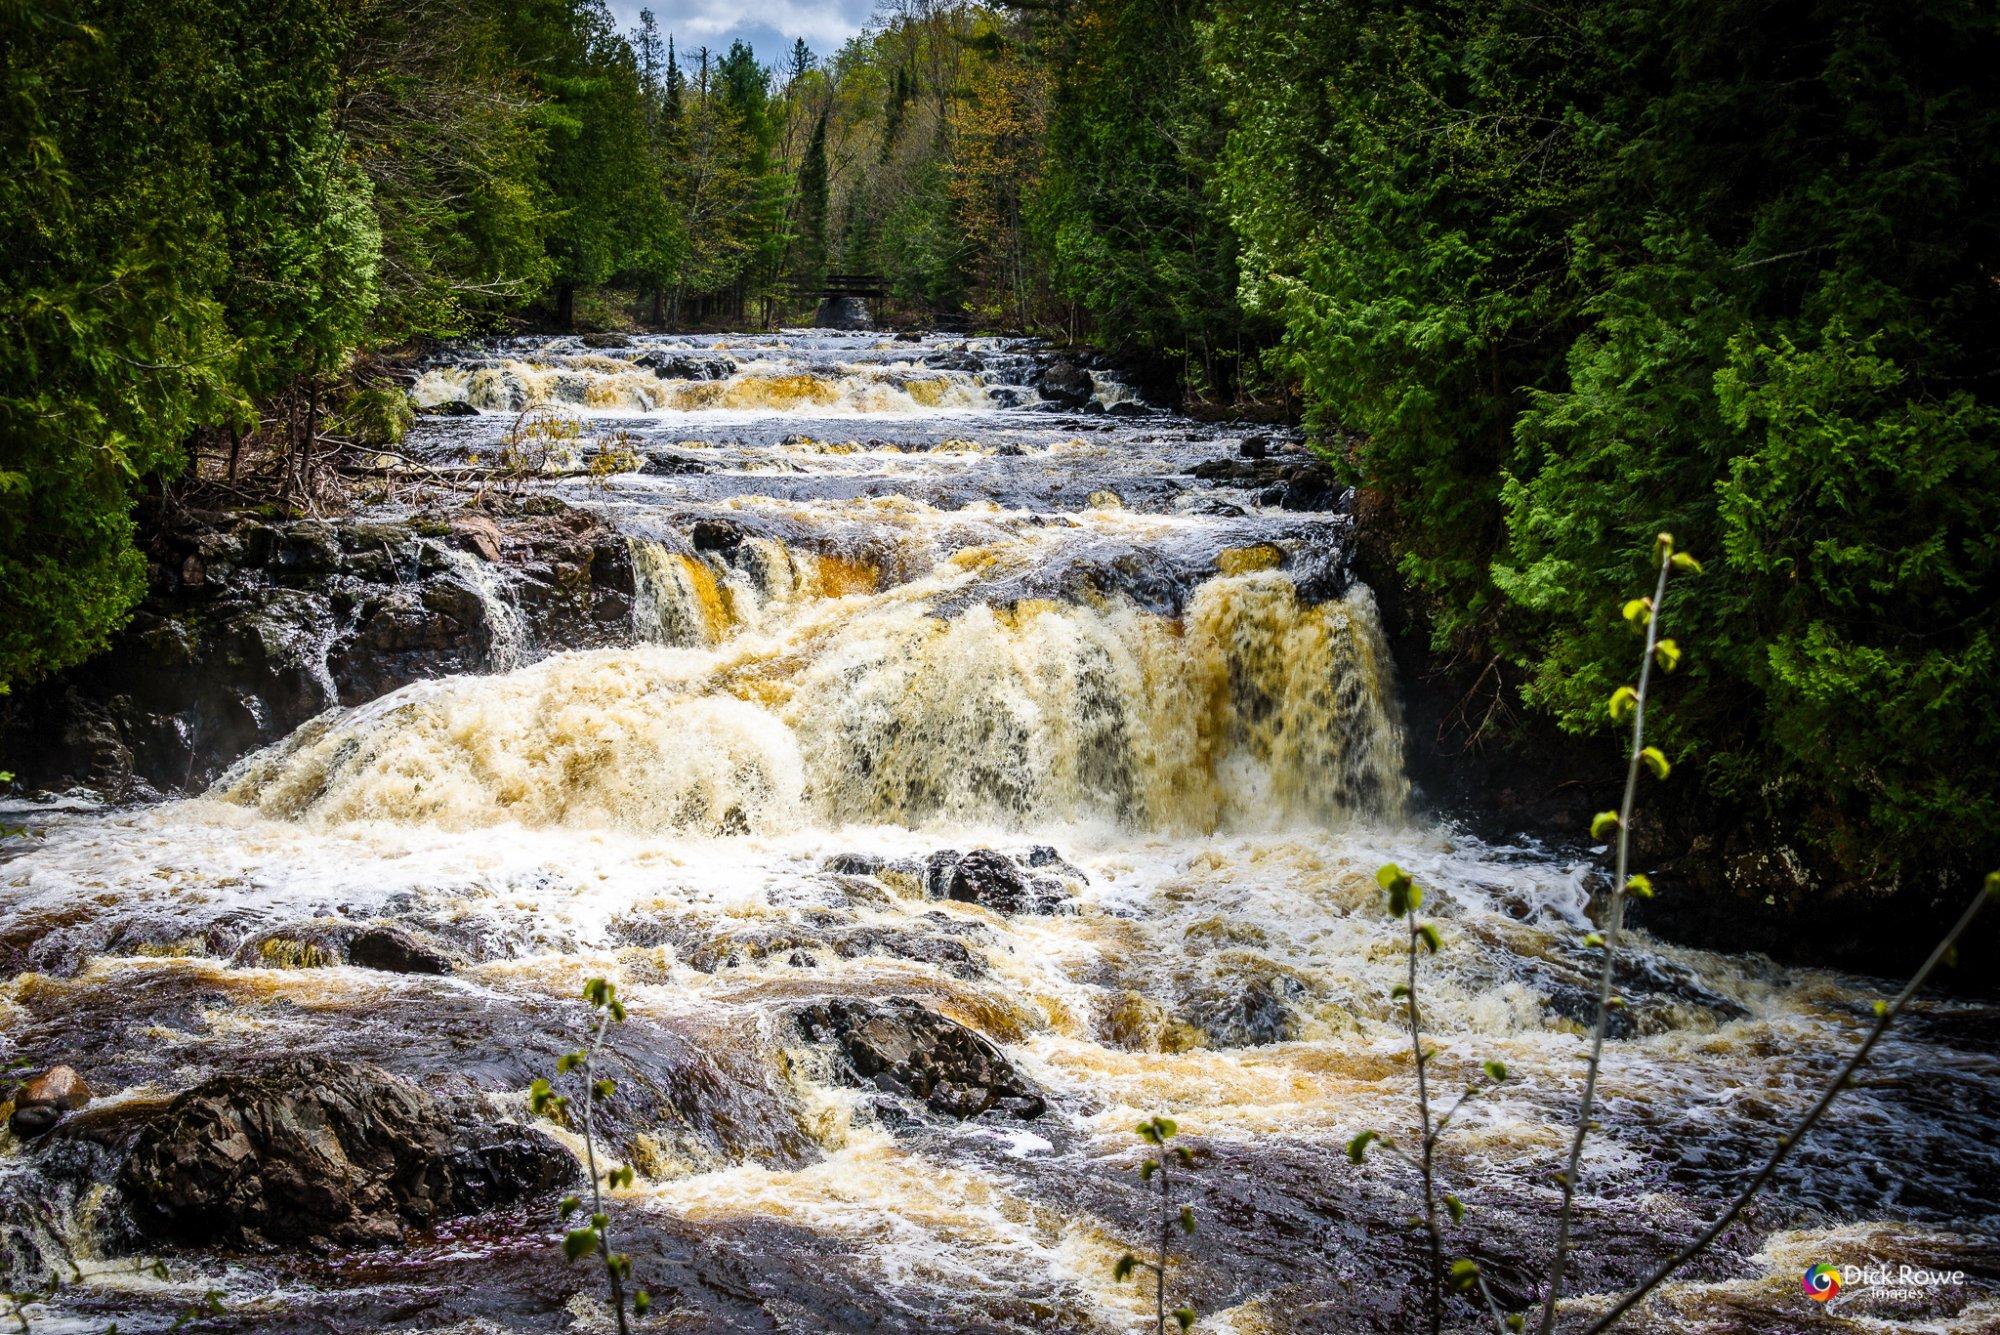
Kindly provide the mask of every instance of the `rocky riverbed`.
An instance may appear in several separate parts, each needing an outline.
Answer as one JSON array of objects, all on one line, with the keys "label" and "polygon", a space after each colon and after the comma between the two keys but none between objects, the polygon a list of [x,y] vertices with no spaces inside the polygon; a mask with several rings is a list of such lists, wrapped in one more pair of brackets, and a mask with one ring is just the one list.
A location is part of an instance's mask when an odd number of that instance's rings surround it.
[{"label": "rocky riverbed", "polygon": [[[1551,1248],[1555,1167],[1579,1083],[1595,956],[1584,942],[1601,879],[1590,851],[1482,839],[1425,817],[1407,782],[1398,690],[1371,593],[1351,570],[1355,516],[1325,470],[1286,435],[1196,423],[1149,408],[1107,368],[1017,342],[798,333],[759,339],[521,339],[452,351],[414,379],[420,425],[392,469],[460,484],[323,522],[190,514],[160,533],[147,602],[107,656],[6,706],[5,752],[24,785],[0,868],[0,1017],[22,1074],[0,1140],[0,1264],[37,1330],[165,1330],[193,1307],[210,1329],[584,1332],[609,1328],[599,1284],[561,1258],[558,1200],[581,1181],[579,1125],[530,1101],[589,1030],[586,978],[612,978],[630,1014],[605,1039],[598,1151],[634,1173],[610,1207],[661,1331],[1125,1331],[1149,1329],[1150,1306],[1111,1266],[1151,1225],[1135,1123],[1173,1115],[1193,1155],[1184,1189],[1200,1223],[1171,1279],[1209,1332],[1404,1332],[1422,1310],[1410,1171],[1389,1155],[1356,1169],[1343,1148],[1358,1129],[1408,1132],[1413,1078],[1399,1011],[1402,929],[1381,913],[1374,868],[1395,859],[1425,883],[1446,947],[1423,967],[1425,1004],[1447,1084],[1503,1059],[1509,1082],[1471,1105],[1442,1151],[1442,1173],[1471,1209],[1451,1238],[1511,1308],[1530,1303]],[[1991,1330],[2000,1319],[2000,1017],[1980,1003],[1926,1000],[1743,1224],[1633,1324],[1633,1330]],[[1708,1218],[1857,1038],[1882,984],[1639,937],[1627,966],[1585,1185],[1571,1327]],[[1798,1292],[1805,1266],[1879,1261],[1963,1270],[1964,1281],[1910,1298],[1860,1289],[1829,1314]]]}]

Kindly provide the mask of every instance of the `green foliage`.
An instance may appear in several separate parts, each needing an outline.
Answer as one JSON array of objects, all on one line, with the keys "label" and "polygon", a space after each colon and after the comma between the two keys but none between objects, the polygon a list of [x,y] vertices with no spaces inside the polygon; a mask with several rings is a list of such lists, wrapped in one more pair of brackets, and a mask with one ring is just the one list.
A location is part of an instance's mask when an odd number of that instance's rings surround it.
[{"label": "green foliage", "polygon": [[1195,1156],[1184,1147],[1168,1145],[1179,1132],[1178,1124],[1170,1118],[1155,1116],[1139,1124],[1135,1130],[1143,1142],[1162,1151],[1159,1157],[1143,1158],[1138,1169],[1141,1182],[1150,1186],[1157,1183],[1157,1225],[1152,1259],[1143,1259],[1131,1253],[1123,1254],[1113,1266],[1113,1278],[1118,1283],[1126,1282],[1142,1269],[1152,1273],[1157,1335],[1164,1335],[1169,1317],[1183,1333],[1191,1328],[1196,1317],[1192,1308],[1182,1307],[1170,1313],[1166,1307],[1166,1277],[1174,1228],[1190,1238],[1198,1230],[1193,1206],[1184,1203],[1176,1205],[1172,1198],[1172,1166],[1191,1167]]},{"label": "green foliage", "polygon": [[2000,815],[2000,679],[1995,670],[1999,409],[1988,372],[1996,355],[2000,98],[1984,74],[2000,51],[2000,17],[1986,4],[1637,5],[1601,0],[1545,6],[1218,2],[1207,49],[1232,122],[1222,190],[1245,243],[1245,299],[1286,322],[1277,364],[1307,390],[1311,421],[1325,442],[1361,438],[1335,462],[1391,501],[1402,570],[1424,596],[1441,646],[1497,651],[1519,667],[1525,699],[1577,732],[1604,728],[1603,701],[1624,671],[1624,641],[1594,608],[1636,573],[1635,553],[1662,524],[1717,555],[1680,617],[1704,647],[1695,705],[1661,724],[1662,755],[1697,755],[1702,789],[1758,821],[1791,827],[1845,872],[1887,878],[1910,856],[1951,861]]},{"label": "green foliage", "polygon": [[1106,341],[1154,356],[1186,376],[1199,391],[1232,392],[1246,327],[1236,299],[1238,244],[1211,186],[1225,135],[1219,104],[1202,70],[1197,28],[1208,12],[1206,0],[1090,0],[1074,7],[1050,41],[1049,61],[1056,76],[1047,139],[1048,169],[1033,206],[1034,225],[1047,257],[1054,292],[1082,306]]}]

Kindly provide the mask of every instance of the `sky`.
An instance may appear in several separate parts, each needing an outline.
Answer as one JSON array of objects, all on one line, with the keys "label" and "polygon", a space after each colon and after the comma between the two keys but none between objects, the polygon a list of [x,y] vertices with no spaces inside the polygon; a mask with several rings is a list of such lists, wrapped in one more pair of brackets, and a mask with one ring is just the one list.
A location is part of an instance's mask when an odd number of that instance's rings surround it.
[{"label": "sky", "polygon": [[622,30],[628,32],[637,26],[641,9],[651,8],[663,34],[672,34],[683,60],[703,44],[719,54],[738,38],[751,45],[760,61],[769,66],[790,52],[794,39],[802,36],[817,55],[825,59],[858,31],[873,11],[875,0],[610,0],[610,7]]}]

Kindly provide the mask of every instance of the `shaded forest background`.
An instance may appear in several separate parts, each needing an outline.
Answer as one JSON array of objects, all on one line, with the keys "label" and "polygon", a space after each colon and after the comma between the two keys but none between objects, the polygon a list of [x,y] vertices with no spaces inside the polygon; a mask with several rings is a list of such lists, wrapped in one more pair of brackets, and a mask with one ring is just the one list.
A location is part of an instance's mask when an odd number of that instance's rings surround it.
[{"label": "shaded forest background", "polygon": [[281,504],[309,501],[309,459],[322,441],[393,442],[407,419],[393,359],[432,340],[520,327],[760,327],[800,318],[828,270],[885,274],[902,317],[1094,341],[1188,404],[1298,403],[1314,441],[1357,486],[1401,616],[1458,696],[1444,728],[1475,749],[1548,725],[1594,734],[1629,650],[1610,598],[1636,581],[1661,527],[1709,565],[1674,609],[1695,686],[1657,722],[1657,740],[1687,773],[1711,862],[1746,865],[1779,898],[1972,869],[2000,853],[2000,408],[2000,91],[2000,22],[1991,3],[1295,0],[888,0],[866,32],[835,53],[685,50],[652,19],[621,33],[597,0],[6,0],[0,199],[0,685],[33,681],[100,648],[144,586],[133,504],[202,458],[274,460]]}]

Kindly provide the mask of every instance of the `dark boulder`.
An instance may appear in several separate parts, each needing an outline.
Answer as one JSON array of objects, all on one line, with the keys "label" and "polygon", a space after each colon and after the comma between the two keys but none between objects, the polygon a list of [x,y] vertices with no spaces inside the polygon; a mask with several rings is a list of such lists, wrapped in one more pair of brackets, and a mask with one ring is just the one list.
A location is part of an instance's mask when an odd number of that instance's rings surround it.
[{"label": "dark boulder", "polygon": [[445,417],[470,417],[479,415],[479,409],[467,401],[460,399],[453,399],[417,409],[418,414]]},{"label": "dark boulder", "polygon": [[1060,359],[1050,363],[1034,380],[1033,385],[1044,401],[1065,408],[1077,409],[1092,401],[1096,391],[1095,383],[1085,367],[1073,360]]},{"label": "dark boulder", "polygon": [[635,365],[651,370],[657,377],[666,380],[701,380],[705,381],[726,379],[734,375],[737,369],[736,363],[726,358],[652,352],[643,354],[632,359]]},{"label": "dark boulder", "polygon": [[362,929],[348,944],[348,962],[357,967],[386,972],[409,974],[440,975],[452,972],[455,964],[448,952],[436,944],[407,929],[390,924]]},{"label": "dark boulder", "polygon": [[578,1177],[576,1161],[551,1139],[529,1129],[488,1121],[474,1098],[437,1096],[378,1067],[321,1057],[293,1057],[251,1073],[218,1076],[180,1096],[141,1128],[117,1179],[140,1231],[159,1240],[250,1247],[299,1243],[369,1247],[397,1242],[409,1231],[566,1185]]},{"label": "dark boulder", "polygon": [[965,854],[945,849],[931,855],[926,865],[926,889],[932,897],[977,904],[1004,914],[1056,914],[1070,909],[1071,892],[1061,879],[1043,871],[1058,864],[1072,873],[1073,879],[1081,879],[1081,874],[1056,857],[1053,862],[1019,861],[990,849],[977,849]]},{"label": "dark boulder", "polygon": [[615,333],[588,333],[581,336],[580,341],[584,347],[592,349],[607,349],[623,347],[629,342],[626,336]]},{"label": "dark boulder", "polygon": [[846,1065],[858,1079],[887,1093],[919,1099],[934,1112],[963,1120],[989,1111],[1030,1120],[1046,1111],[1046,1100],[991,1043],[975,1032],[904,997],[868,1001],[831,1001],[805,1008],[798,1016],[799,1027],[810,1041],[836,1045]]},{"label": "dark boulder", "polygon": [[726,553],[734,550],[742,543],[743,534],[740,526],[725,520],[700,520],[693,525],[690,534],[690,542],[696,551],[714,551]]}]

